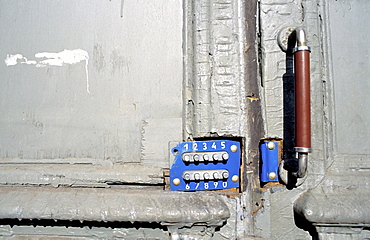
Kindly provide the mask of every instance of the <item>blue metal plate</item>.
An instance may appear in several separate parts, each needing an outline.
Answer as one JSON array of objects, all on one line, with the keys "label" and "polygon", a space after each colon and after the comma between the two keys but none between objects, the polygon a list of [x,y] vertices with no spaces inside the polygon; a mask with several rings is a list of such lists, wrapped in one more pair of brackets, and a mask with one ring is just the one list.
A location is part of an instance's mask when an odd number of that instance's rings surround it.
[{"label": "blue metal plate", "polygon": [[[278,182],[278,156],[279,152],[278,147],[278,143],[276,142],[266,142],[262,144],[261,143],[260,147],[262,162],[260,177],[261,182]],[[269,143],[270,145],[271,146],[269,149]]]},{"label": "blue metal plate", "polygon": [[235,188],[239,188],[240,170],[240,161],[241,157],[240,150],[240,143],[236,141],[224,140],[215,140],[213,141],[202,141],[184,142],[177,145],[177,146],[171,150],[175,158],[174,162],[170,170],[170,189],[174,191],[189,191],[212,190]]}]

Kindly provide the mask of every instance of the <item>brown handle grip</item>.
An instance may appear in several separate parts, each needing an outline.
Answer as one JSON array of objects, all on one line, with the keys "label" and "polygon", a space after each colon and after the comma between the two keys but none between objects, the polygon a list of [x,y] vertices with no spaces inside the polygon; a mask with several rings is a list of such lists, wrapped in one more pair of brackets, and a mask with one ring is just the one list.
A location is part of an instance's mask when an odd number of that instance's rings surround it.
[{"label": "brown handle grip", "polygon": [[294,53],[295,82],[295,126],[296,148],[311,148],[311,122],[310,99],[310,51],[298,51]]}]

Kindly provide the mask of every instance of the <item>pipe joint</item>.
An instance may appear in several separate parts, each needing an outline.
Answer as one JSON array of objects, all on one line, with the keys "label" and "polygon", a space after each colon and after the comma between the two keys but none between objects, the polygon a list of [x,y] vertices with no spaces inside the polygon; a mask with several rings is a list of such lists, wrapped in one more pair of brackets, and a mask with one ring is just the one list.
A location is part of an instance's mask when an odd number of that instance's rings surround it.
[{"label": "pipe joint", "polygon": [[310,52],[311,50],[309,46],[307,46],[306,35],[305,30],[301,27],[297,27],[293,32],[296,38],[296,47],[293,49],[293,53],[300,51],[308,51]]},{"label": "pipe joint", "polygon": [[310,47],[307,46],[307,42],[306,33],[303,27],[285,27],[280,30],[280,31],[277,37],[277,41],[280,47],[284,52],[293,53],[297,52],[298,51],[309,51],[310,53]]},{"label": "pipe joint", "polygon": [[294,50],[291,52],[295,53],[299,51],[307,51],[311,52],[311,48],[308,46],[298,46],[292,49]]},{"label": "pipe joint", "polygon": [[306,38],[306,34],[304,29],[301,27],[297,27],[294,31],[294,32],[296,36],[296,42],[297,46],[307,46]]},{"label": "pipe joint", "polygon": [[298,170],[297,172],[293,172],[293,176],[297,177],[298,178],[302,178],[306,175],[308,162],[308,153],[298,153]]},{"label": "pipe joint", "polygon": [[294,148],[295,152],[302,153],[311,153],[311,148],[303,147],[296,147]]}]

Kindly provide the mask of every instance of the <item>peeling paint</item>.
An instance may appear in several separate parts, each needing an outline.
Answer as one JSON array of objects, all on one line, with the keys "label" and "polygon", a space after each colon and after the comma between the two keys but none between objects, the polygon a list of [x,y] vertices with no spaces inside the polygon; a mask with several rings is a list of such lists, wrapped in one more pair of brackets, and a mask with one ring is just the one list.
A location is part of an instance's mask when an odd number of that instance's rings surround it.
[{"label": "peeling paint", "polygon": [[66,64],[76,64],[82,61],[85,61],[86,81],[86,90],[90,94],[89,87],[88,64],[89,56],[87,51],[80,49],[69,50],[65,49],[64,51],[56,53],[44,52],[34,54],[36,58],[40,59],[39,61],[33,60],[29,60],[21,54],[7,54],[5,61],[6,66],[13,66],[19,63],[21,64],[34,65],[39,68],[48,66],[62,66]]},{"label": "peeling paint", "polygon": [[260,99],[256,97],[250,96],[245,97],[251,101],[251,102],[255,101],[259,101]]},{"label": "peeling paint", "polygon": [[[242,13],[238,9],[242,6],[240,2],[236,1],[228,1],[222,4],[217,1],[213,4],[206,0],[196,1],[190,10],[188,28],[189,33],[194,27],[198,31],[188,43],[192,45],[187,48],[194,48],[193,55],[189,55],[190,58],[186,60],[192,67],[188,69],[187,75],[193,76],[194,81],[186,86],[189,90],[189,96],[185,96],[194,102],[194,105],[189,105],[186,110],[188,114],[193,113],[193,119],[188,120],[186,128],[192,130],[188,135],[199,137],[210,136],[210,133],[216,132],[220,135],[233,135],[238,136],[243,133],[244,127],[243,123],[245,114],[243,112],[245,101],[242,97],[244,89],[244,70],[238,66],[244,66],[242,54],[246,44],[238,38],[244,35],[243,28],[237,27],[242,25]],[[211,19],[206,21],[203,19]]]},{"label": "peeling paint", "polygon": [[12,66],[17,64],[19,59],[20,61],[20,63],[25,64],[29,64],[27,65],[33,64],[37,64],[37,62],[33,60],[29,60],[22,55],[20,54],[10,55],[12,54],[7,54],[7,58],[5,60],[5,64],[8,66]]},{"label": "peeling paint", "polygon": [[37,53],[35,55],[36,58],[45,58],[45,60],[39,61],[36,67],[45,67],[46,65],[57,66],[63,66],[63,64],[75,64],[85,60],[88,61],[89,57],[88,53],[85,51],[80,49],[70,50],[65,49],[64,51],[57,53],[51,53],[47,52]]}]

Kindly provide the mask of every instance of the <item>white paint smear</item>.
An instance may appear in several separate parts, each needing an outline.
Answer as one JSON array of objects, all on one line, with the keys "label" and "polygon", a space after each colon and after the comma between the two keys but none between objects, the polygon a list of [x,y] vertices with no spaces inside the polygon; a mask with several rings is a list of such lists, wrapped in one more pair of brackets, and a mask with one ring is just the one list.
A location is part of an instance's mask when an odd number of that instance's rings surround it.
[{"label": "white paint smear", "polygon": [[4,63],[8,66],[13,66],[19,63],[22,64],[34,65],[39,68],[39,67],[54,66],[62,66],[66,64],[76,64],[82,61],[85,61],[85,67],[87,82],[87,92],[90,93],[89,89],[88,66],[89,55],[88,55],[87,51],[81,49],[69,50],[65,49],[64,51],[56,53],[44,52],[34,54],[36,58],[41,60],[29,60],[21,54],[17,54],[13,55],[9,54],[8,53]]},{"label": "white paint smear", "polygon": [[35,58],[44,59],[37,63],[36,67],[43,67],[47,65],[56,66],[62,66],[65,64],[75,64],[85,60],[88,61],[89,57],[87,52],[83,50],[79,49],[74,49],[76,50],[65,50],[61,52],[57,53],[53,53],[45,52],[35,54]]},{"label": "white paint smear", "polygon": [[30,60],[30,61],[22,55],[21,54],[17,54],[13,55],[7,54],[7,58],[5,60],[5,64],[8,66],[16,65],[18,63],[18,59],[21,64],[29,64],[27,65],[34,64],[34,65],[38,62],[34,61]]}]

